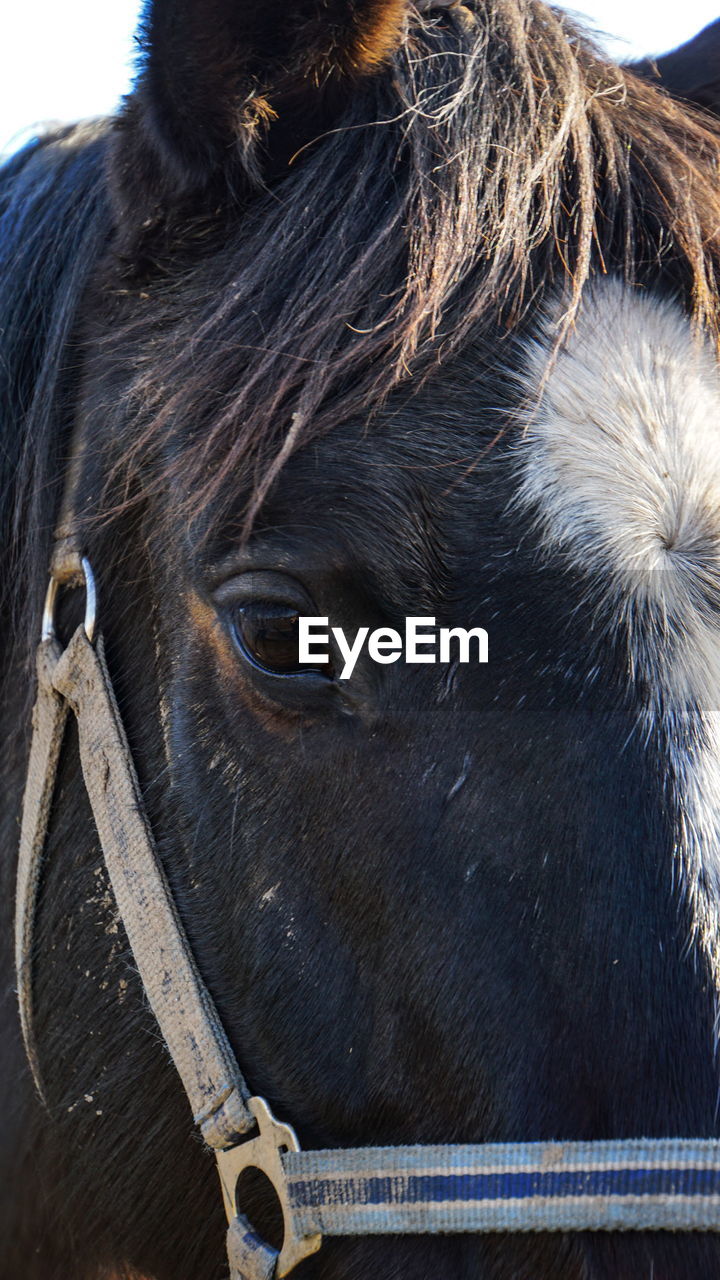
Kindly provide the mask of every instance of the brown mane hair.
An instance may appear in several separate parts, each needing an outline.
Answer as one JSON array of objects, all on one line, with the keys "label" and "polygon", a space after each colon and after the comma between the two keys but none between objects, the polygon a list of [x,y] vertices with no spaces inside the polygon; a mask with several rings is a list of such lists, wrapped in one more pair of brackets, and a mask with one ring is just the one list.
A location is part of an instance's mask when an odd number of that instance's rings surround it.
[{"label": "brown mane hair", "polygon": [[[199,258],[173,282],[151,282],[152,358],[135,371],[132,424],[122,432],[126,475],[142,465],[146,483],[179,481],[193,512],[248,487],[248,527],[290,452],[355,415],[370,416],[395,388],[426,376],[484,325],[515,331],[549,288],[567,287],[569,325],[591,272],[617,272],[640,286],[663,281],[716,343],[720,332],[720,129],[713,119],[672,100],[661,91],[604,60],[568,16],[536,0],[486,0],[412,10],[402,43],[383,70],[356,84],[352,100],[337,126],[304,148],[276,188],[247,197],[241,217],[233,207],[221,228],[223,248],[212,257],[213,230],[201,217],[195,226]],[[126,328],[141,337],[145,323],[134,310]],[[193,223],[182,234],[192,240]]]}]

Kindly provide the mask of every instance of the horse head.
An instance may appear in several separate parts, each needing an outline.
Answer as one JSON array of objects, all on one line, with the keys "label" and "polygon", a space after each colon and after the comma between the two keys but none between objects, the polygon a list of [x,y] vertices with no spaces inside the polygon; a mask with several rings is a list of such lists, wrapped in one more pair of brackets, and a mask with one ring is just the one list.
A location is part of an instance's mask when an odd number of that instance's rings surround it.
[{"label": "horse head", "polygon": [[[6,430],[4,541],[28,588],[22,625],[7,633],[6,845],[15,846],[28,731],[26,675],[54,520],[72,458],[75,511],[97,583],[107,661],[162,865],[200,971],[246,1078],[310,1147],[716,1136],[720,746],[717,727],[720,450],[717,441],[717,128],[601,58],[567,18],[533,0],[413,5],[404,0],[152,1],[145,16],[138,83],[117,120],[49,138],[15,160],[4,178],[2,214],[12,232],[2,393],[17,425]],[[222,1276],[224,1231],[216,1176],[144,998],[104,869],[69,726],[49,829],[36,933],[36,1040],[48,1111],[35,1101],[15,1030],[5,1050],[13,1117],[4,1154],[17,1193],[8,1212],[11,1276]],[[719,1264],[714,1236],[550,1234],[331,1240],[296,1273],[311,1278],[592,1280],[710,1276]],[[335,640],[324,662],[299,661],[297,617],[323,617],[350,636],[420,618],[488,632],[489,662],[377,662],[364,650],[345,681]],[[247,1188],[247,1212],[270,1239],[276,1228],[266,1187]],[[69,635],[79,602],[67,595],[57,629]]]}]

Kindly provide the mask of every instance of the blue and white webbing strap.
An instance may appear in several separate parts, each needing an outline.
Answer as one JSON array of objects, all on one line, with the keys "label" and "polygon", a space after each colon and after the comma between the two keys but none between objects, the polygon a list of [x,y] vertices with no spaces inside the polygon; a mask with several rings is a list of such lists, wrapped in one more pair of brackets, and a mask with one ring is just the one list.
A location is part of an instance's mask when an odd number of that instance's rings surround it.
[{"label": "blue and white webbing strap", "polygon": [[329,1235],[599,1230],[720,1230],[720,1142],[713,1140],[640,1140],[393,1148],[289,1152],[283,1156],[288,1205],[294,1229],[300,1237],[317,1232]]},{"label": "blue and white webbing strap", "polygon": [[[262,1099],[251,1099],[249,1105],[260,1125],[261,1138],[218,1157],[229,1212],[228,1249],[232,1280],[277,1280],[288,1275],[299,1262],[319,1248],[323,1236],[553,1231],[720,1231],[720,1141],[678,1139],[366,1148],[322,1151],[299,1151],[293,1131],[277,1124]],[[250,1157],[244,1167],[262,1167],[260,1146],[266,1142],[268,1122],[282,1139],[265,1169],[279,1194],[285,1222],[284,1242],[280,1254],[261,1240],[233,1205],[234,1162]]]}]

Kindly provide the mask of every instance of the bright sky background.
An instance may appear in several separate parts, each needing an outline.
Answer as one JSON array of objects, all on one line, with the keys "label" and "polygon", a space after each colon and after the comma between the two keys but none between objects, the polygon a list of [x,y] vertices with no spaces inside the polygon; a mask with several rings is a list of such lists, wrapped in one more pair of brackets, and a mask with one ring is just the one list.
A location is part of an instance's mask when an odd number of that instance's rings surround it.
[{"label": "bright sky background", "polygon": [[[132,36],[141,0],[8,0],[3,14],[0,47],[0,154],[12,150],[28,137],[34,123],[52,120],[70,120],[111,112],[129,86],[133,52]],[[588,16],[596,30],[607,34],[606,46],[616,58],[663,52],[689,38],[720,14],[720,0],[576,0],[563,6]]]}]

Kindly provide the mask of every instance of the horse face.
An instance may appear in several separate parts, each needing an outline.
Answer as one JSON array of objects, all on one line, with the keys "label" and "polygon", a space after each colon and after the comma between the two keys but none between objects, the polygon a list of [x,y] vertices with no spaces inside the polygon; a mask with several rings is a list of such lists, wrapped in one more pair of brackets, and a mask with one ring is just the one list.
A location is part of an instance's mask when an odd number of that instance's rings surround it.
[{"label": "horse face", "polygon": [[[669,688],[649,688],[648,661],[659,685],[668,655],[653,637],[654,609],[672,621],[674,569],[654,565],[644,577],[636,545],[673,513],[661,501],[643,526],[642,485],[651,496],[667,465],[685,468],[685,532],[687,547],[715,534],[703,487],[692,495],[693,441],[685,413],[684,460],[668,462],[673,440],[639,450],[647,423],[623,402],[640,371],[629,343],[625,374],[605,374],[586,346],[590,333],[644,327],[659,351],[688,327],[680,313],[638,301],[616,284],[597,290],[548,383],[540,418],[525,434],[491,444],[518,404],[518,388],[541,374],[542,335],[518,348],[514,380],[493,376],[498,351],[490,342],[388,413],[371,431],[356,423],[291,459],[247,544],[238,544],[232,515],[194,546],[179,526],[172,573],[159,589],[167,674],[162,697],[173,813],[191,839],[171,862],[171,876],[252,1087],[277,1099],[315,1144],[600,1135],[681,1124],[701,1060],[711,1080],[711,1011],[683,961],[671,882],[676,830],[664,779],[668,753],[652,700],[674,696]],[[325,668],[272,670],[273,657],[248,649],[247,610],[258,626],[299,612],[326,617],[352,637],[363,627],[402,629],[407,615],[434,616],[442,625],[487,627],[490,662],[377,665],[364,650],[348,681]],[[703,384],[712,398],[712,370],[700,360],[676,402],[677,417]],[[688,1018],[667,1026],[667,990],[682,985]],[[575,437],[562,422],[562,398],[574,379]],[[671,1084],[657,1065],[670,1034],[674,1042]],[[637,1082],[652,1077],[663,1100],[638,1095]],[[601,527],[611,468],[614,507]],[[611,431],[615,414],[626,413],[624,438]],[[691,629],[690,597],[674,606]],[[621,507],[626,483],[640,514]],[[617,616],[621,608],[635,612],[633,630]],[[623,578],[623,538],[634,577]],[[658,404],[672,392],[656,385]]]},{"label": "horse face", "polygon": [[[679,558],[710,554],[716,526],[697,467],[714,465],[704,432],[714,392],[710,360],[694,355],[689,326],[679,309],[610,284],[589,291],[576,330],[546,378],[552,348],[541,320],[512,347],[513,368],[496,336],[473,348],[417,391],[397,398],[371,426],[356,420],[287,461],[247,540],[240,537],[242,510],[211,511],[189,528],[183,493],[150,499],[147,525],[164,531],[152,548],[138,630],[128,632],[126,584],[115,603],[113,577],[105,568],[108,638],[168,875],[194,950],[250,1085],[294,1123],[307,1146],[596,1137],[694,1131],[713,1122],[712,1005],[687,958],[685,928],[672,884],[678,825],[665,778],[669,756],[658,704],[673,694],[661,673],[677,659],[655,635],[657,616],[690,628],[694,584],[670,565],[653,601],[658,565],[637,559],[644,538],[667,543],[673,517]],[[545,1241],[362,1244],[331,1247],[306,1265],[308,1275],[346,1277],[374,1265],[380,1275],[454,1276],[479,1265],[573,1276],[590,1264],[630,1276],[643,1252],[558,1239]],[[254,648],[258,634],[298,612],[326,618],[352,638],[361,627],[402,629],[407,616],[434,616],[440,625],[487,628],[490,662],[379,665],[364,651],[344,682],[336,649],[329,668],[303,670],[290,649]],[[642,382],[646,413],[627,398],[643,378],[643,342],[651,342],[656,364],[686,342],[682,374]],[[133,671],[154,667],[158,689],[134,691]],[[656,406],[671,417],[649,439],[646,426]],[[608,362],[621,332],[626,368]],[[108,397],[102,379],[89,389],[89,406]],[[708,1245],[693,1244],[693,1267]]]},{"label": "horse face", "polygon": [[[219,3],[150,6],[142,79],[102,155],[115,220],[82,311],[82,507],[103,517],[86,525],[110,667],[158,848],[194,952],[247,1079],[299,1133],[304,1146],[714,1133],[716,1081],[713,1065],[715,744],[711,733],[717,460],[707,424],[717,407],[706,355],[696,356],[683,303],[692,292],[686,267],[670,258],[660,286],[681,302],[640,301],[619,282],[585,290],[572,328],[555,258],[562,229],[584,270],[573,203],[547,160],[569,144],[555,134],[565,82],[535,100],[532,65],[517,94],[504,94],[515,19],[506,7],[471,7],[352,3],[241,6]],[[95,1257],[160,1277],[223,1272],[222,1220],[213,1170],[191,1138],[186,1102],[163,1054],[117,934],[71,745],[63,761],[39,932],[42,953],[72,958],[45,968],[38,990],[38,1039],[64,1062],[51,1103],[72,1175],[60,1204],[94,1239]],[[333,1242],[302,1267],[308,1279],[517,1277],[562,1278],[708,1275],[715,1262],[713,1241],[555,1238]],[[421,617],[489,633],[489,663],[379,664],[365,651],[343,681],[336,646],[318,669],[298,670],[286,622],[298,613],[326,618],[349,636]],[[550,11],[534,27],[548,77],[570,45]],[[666,170],[644,188],[648,228],[665,246]],[[625,233],[609,184],[604,265],[616,266]],[[599,64],[581,54],[594,111],[614,101]],[[668,170],[697,144],[687,118],[681,154],[663,134]],[[68,1009],[98,1034],[68,1048]],[[133,1175],[108,1185],[109,1143]],[[69,911],[66,849],[77,850]],[[702,192],[699,160],[682,191]],[[79,928],[85,907],[106,929]],[[492,88],[471,82],[479,58]],[[531,265],[518,267],[518,228]],[[572,145],[588,144],[584,113]],[[459,50],[471,78],[456,83]],[[524,304],[498,304],[523,286]],[[486,257],[488,218],[498,254]]]}]

